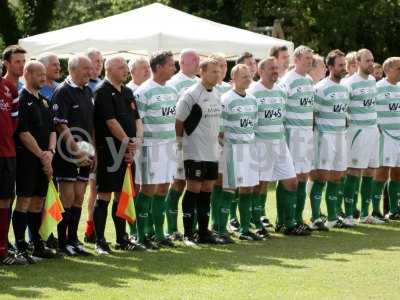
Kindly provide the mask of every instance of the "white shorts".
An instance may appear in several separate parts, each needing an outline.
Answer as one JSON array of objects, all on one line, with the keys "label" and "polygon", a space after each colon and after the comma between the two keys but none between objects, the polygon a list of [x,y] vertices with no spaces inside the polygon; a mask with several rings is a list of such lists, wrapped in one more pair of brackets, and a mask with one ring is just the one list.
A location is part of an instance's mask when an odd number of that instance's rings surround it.
[{"label": "white shorts", "polygon": [[142,146],[135,159],[136,164],[135,181],[136,183],[141,185],[146,184],[163,184],[172,182],[174,176],[176,172],[176,150],[175,143],[166,143],[168,144],[163,144],[148,146]]},{"label": "white shorts", "polygon": [[345,171],[347,168],[347,153],[346,132],[321,132],[317,130],[314,133],[314,143],[315,145],[314,150],[315,156],[314,165],[315,169],[326,170],[331,171]]},{"label": "white shorts", "polygon": [[309,173],[313,168],[314,153],[313,136],[313,131],[311,130],[299,128],[286,128],[286,134],[287,144],[292,157],[296,174]]},{"label": "white shorts", "polygon": [[400,138],[391,135],[384,131],[382,131],[380,136],[379,147],[379,165],[387,167],[400,167]]},{"label": "white shorts", "polygon": [[250,187],[258,185],[259,182],[258,171],[257,152],[255,144],[225,144],[223,150],[223,188],[234,189],[240,187]]},{"label": "white shorts", "polygon": [[379,138],[380,134],[377,127],[368,127],[364,128],[348,128],[347,135],[346,134],[347,139],[348,167],[352,168],[365,169],[369,167],[374,168],[379,167]]},{"label": "white shorts", "polygon": [[293,161],[288,148],[285,139],[280,141],[269,141],[257,142],[256,145],[258,155],[259,177],[259,181],[270,181],[283,180],[296,177],[296,173],[294,168]]}]

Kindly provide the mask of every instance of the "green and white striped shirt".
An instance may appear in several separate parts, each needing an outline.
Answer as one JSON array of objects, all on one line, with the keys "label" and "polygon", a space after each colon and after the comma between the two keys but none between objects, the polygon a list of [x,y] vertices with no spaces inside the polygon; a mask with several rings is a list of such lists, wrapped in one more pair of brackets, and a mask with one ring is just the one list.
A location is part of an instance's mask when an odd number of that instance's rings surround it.
[{"label": "green and white striped shirt", "polygon": [[160,85],[152,79],[150,79],[145,82],[136,90],[135,95],[137,106],[144,125],[144,145],[148,146],[151,145],[168,143],[176,140],[175,129],[175,121],[176,107],[178,96],[175,89],[166,85]]},{"label": "green and white striped shirt", "polygon": [[281,141],[284,137],[284,128],[283,123],[285,102],[286,102],[287,97],[284,91],[275,83],[271,90],[267,88],[259,81],[251,87],[248,91],[251,94],[256,98],[258,106],[258,125],[255,134],[257,140]]},{"label": "green and white striped shirt", "polygon": [[222,82],[216,85],[215,87],[216,89],[220,94],[221,95],[230,90],[231,88],[232,90],[232,86],[228,83],[223,81]]},{"label": "green and white striped shirt", "polygon": [[317,83],[315,87],[316,91],[315,104],[315,121],[318,130],[322,132],[344,132],[346,129],[346,120],[349,101],[349,91],[344,85],[336,83],[328,77]]},{"label": "green and white striped shirt", "polygon": [[224,134],[224,139],[225,143],[234,144],[242,144],[253,143],[255,139],[255,134],[257,123],[257,102],[256,98],[248,93],[243,97],[233,90],[231,90],[222,95],[221,99],[222,107],[222,131]]},{"label": "green and white striped shirt", "polygon": [[195,77],[192,78],[187,76],[181,72],[179,72],[173,76],[172,77],[167,83],[167,85],[171,86],[176,89],[179,98],[189,87],[190,87],[196,83],[199,82],[199,78],[195,76]]},{"label": "green and white striped shirt", "polygon": [[377,102],[376,100],[377,121],[380,128],[388,134],[396,138],[400,138],[400,84],[394,85],[388,82],[386,78],[384,78],[377,83]]},{"label": "green and white striped shirt", "polygon": [[303,76],[299,74],[293,69],[287,73],[280,79],[279,84],[287,94],[287,100],[285,108],[286,112],[285,123],[286,128],[300,128],[308,130],[312,130],[313,124],[314,90],[314,84],[312,80],[309,76]]},{"label": "green and white striped shirt", "polygon": [[376,82],[373,76],[369,75],[368,79],[365,79],[358,74],[356,73],[351,76],[342,80],[342,84],[348,88],[350,97],[349,107],[348,111],[349,127],[365,127],[376,126],[377,122],[376,106],[376,99],[377,93]]}]

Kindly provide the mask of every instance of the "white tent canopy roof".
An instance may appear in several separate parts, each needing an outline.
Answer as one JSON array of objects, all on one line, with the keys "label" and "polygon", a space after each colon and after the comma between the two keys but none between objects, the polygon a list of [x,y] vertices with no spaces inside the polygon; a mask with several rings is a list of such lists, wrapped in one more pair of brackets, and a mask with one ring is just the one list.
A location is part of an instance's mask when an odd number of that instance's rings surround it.
[{"label": "white tent canopy roof", "polygon": [[178,54],[183,48],[194,48],[202,55],[209,55],[216,52],[223,53],[228,57],[235,57],[246,51],[253,53],[256,57],[261,58],[266,56],[273,45],[286,45],[292,53],[294,43],[245,30],[225,25],[191,15],[158,3],[149,5],[113,16],[66,28],[29,37],[19,40],[19,44],[28,51],[28,56],[35,57],[41,53],[50,51],[60,56],[68,56],[75,53],[83,52],[93,47],[106,54],[122,53],[126,56],[139,55],[147,55],[158,50],[168,50]]}]

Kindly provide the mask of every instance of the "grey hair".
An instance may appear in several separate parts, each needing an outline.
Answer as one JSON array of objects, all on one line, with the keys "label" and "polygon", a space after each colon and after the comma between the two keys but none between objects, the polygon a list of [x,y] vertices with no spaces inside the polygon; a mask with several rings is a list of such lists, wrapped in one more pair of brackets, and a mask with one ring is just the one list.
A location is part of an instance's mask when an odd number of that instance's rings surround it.
[{"label": "grey hair", "polygon": [[94,48],[88,48],[85,54],[90,58],[95,55],[100,54],[98,55],[102,55],[102,54],[98,49]]},{"label": "grey hair", "polygon": [[308,53],[312,53],[312,54],[314,53],[312,49],[307,46],[301,45],[299,46],[294,50],[293,55],[295,58],[299,58],[305,54]]},{"label": "grey hair", "polygon": [[90,60],[88,56],[83,54],[76,54],[72,56],[71,56],[68,61],[68,69],[69,73],[70,71],[78,68],[82,59],[86,59]]},{"label": "grey hair", "polygon": [[46,68],[49,64],[50,58],[52,57],[56,57],[58,60],[58,56],[55,54],[51,52],[44,52],[46,53],[41,53],[37,58],[37,60],[43,64]]},{"label": "grey hair", "polygon": [[139,58],[131,59],[129,62],[128,67],[130,72],[132,73],[141,63],[145,63],[149,64],[149,62],[147,58],[145,57],[137,57]]}]

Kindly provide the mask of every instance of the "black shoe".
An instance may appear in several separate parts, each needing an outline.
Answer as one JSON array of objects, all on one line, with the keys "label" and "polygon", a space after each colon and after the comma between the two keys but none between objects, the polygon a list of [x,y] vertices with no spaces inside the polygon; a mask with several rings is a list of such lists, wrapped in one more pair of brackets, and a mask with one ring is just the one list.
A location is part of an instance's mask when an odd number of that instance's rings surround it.
[{"label": "black shoe", "polygon": [[360,210],[356,209],[355,209],[353,213],[353,218],[355,219],[359,219],[360,217]]},{"label": "black shoe", "polygon": [[221,241],[218,236],[214,234],[210,231],[207,231],[207,232],[203,234],[199,234],[197,239],[197,243],[202,244],[221,244]]},{"label": "black shoe", "polygon": [[108,255],[112,252],[110,248],[108,243],[103,239],[96,242],[95,251],[100,255]]},{"label": "black shoe", "polygon": [[84,238],[84,242],[90,244],[95,244],[96,242],[96,237],[94,233],[91,235],[90,236],[85,234]]},{"label": "black shoe", "polygon": [[220,244],[234,244],[235,242],[230,236],[228,233],[227,234],[219,235]]},{"label": "black shoe", "polygon": [[41,259],[36,256],[35,257],[28,252],[27,251],[23,251],[16,254],[24,258],[28,263],[29,264],[35,264],[41,260]]},{"label": "black shoe", "polygon": [[388,222],[388,221],[381,212],[372,212],[372,216],[382,221],[387,222]]},{"label": "black shoe", "polygon": [[48,248],[56,250],[58,249],[58,239],[53,236],[55,235],[50,235],[46,242],[47,249]]},{"label": "black shoe", "polygon": [[311,232],[312,230],[311,228],[308,224],[304,223],[299,223],[295,226],[302,228],[300,229],[305,230]]},{"label": "black shoe", "polygon": [[239,238],[240,240],[255,241],[259,241],[264,240],[261,237],[254,233],[250,231],[249,231],[245,233],[241,233],[239,234]]},{"label": "black shoe", "polygon": [[263,216],[261,218],[261,223],[262,223],[264,227],[269,228],[271,228],[275,227],[273,225],[267,217]]},{"label": "black shoe", "polygon": [[344,212],[341,212],[337,213],[337,218],[340,219],[345,219],[346,217],[345,213]]},{"label": "black shoe", "polygon": [[65,247],[61,247],[59,250],[59,254],[62,256],[69,256],[74,257],[72,256],[77,256],[77,254],[72,245],[66,245]]},{"label": "black shoe", "polygon": [[286,227],[282,224],[276,224],[275,227],[275,232],[278,233],[284,233],[284,232],[286,229]]},{"label": "black shoe", "polygon": [[160,240],[156,239],[155,242],[159,248],[175,248],[176,246],[170,239],[166,238]]},{"label": "black shoe", "polygon": [[295,226],[291,228],[286,228],[284,232],[282,232],[286,235],[295,236],[308,236],[312,233],[310,231],[305,229],[304,227],[300,226]]},{"label": "black shoe", "polygon": [[398,221],[400,221],[400,213],[398,212],[394,213],[395,214],[389,213],[387,216],[388,221],[389,220]]},{"label": "black shoe", "polygon": [[231,231],[238,232],[240,227],[240,224],[238,220],[236,219],[231,219],[229,225]]},{"label": "black shoe", "polygon": [[29,263],[22,255],[9,251],[6,252],[8,253],[4,256],[0,257],[0,263],[4,265],[11,266],[24,265],[28,265]]},{"label": "black shoe", "polygon": [[143,244],[146,248],[148,250],[159,250],[159,246],[148,238],[146,238],[144,242],[143,243]]},{"label": "black shoe", "polygon": [[327,220],[327,216],[320,212],[320,218],[323,223],[325,223]]},{"label": "black shoe", "polygon": [[74,247],[74,251],[75,251],[77,255],[82,256],[89,256],[93,255],[89,252],[85,250],[83,243],[78,240],[75,241],[70,244]]},{"label": "black shoe", "polygon": [[35,257],[47,259],[56,258],[57,256],[57,254],[52,250],[46,247],[44,242],[42,241],[41,241],[36,244],[32,253],[32,256]]},{"label": "black shoe", "polygon": [[133,242],[129,240],[124,240],[120,242],[117,242],[114,247],[116,250],[129,251],[145,251],[146,249],[144,246],[135,242]]},{"label": "black shoe", "polygon": [[315,220],[311,225],[310,228],[311,230],[320,231],[329,231],[329,228],[325,226],[325,222],[324,222],[320,219]]},{"label": "black shoe", "polygon": [[336,224],[332,227],[334,228],[345,229],[349,228],[353,228],[353,227],[348,225],[345,223],[340,219],[339,218],[336,222]]},{"label": "black shoe", "polygon": [[258,230],[257,229],[256,234],[263,239],[268,238],[270,237],[270,233],[268,232],[266,228],[263,228]]},{"label": "black shoe", "polygon": [[176,231],[177,232],[174,232],[168,235],[167,238],[171,241],[181,241],[183,240],[183,236],[180,232]]}]

